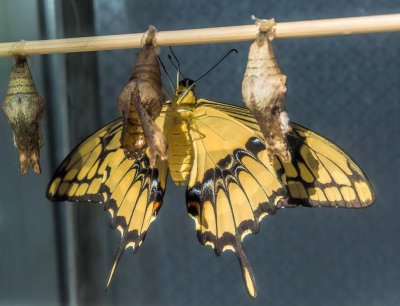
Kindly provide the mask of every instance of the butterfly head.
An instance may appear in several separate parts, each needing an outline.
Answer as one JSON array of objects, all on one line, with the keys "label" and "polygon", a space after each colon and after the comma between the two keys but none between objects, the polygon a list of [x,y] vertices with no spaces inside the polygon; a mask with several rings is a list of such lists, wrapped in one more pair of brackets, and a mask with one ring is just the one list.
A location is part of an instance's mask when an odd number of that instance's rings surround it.
[{"label": "butterfly head", "polygon": [[195,104],[196,100],[196,98],[194,92],[195,81],[186,78],[182,80],[179,83],[175,92],[175,98],[174,100],[177,105],[186,106],[190,106]]}]

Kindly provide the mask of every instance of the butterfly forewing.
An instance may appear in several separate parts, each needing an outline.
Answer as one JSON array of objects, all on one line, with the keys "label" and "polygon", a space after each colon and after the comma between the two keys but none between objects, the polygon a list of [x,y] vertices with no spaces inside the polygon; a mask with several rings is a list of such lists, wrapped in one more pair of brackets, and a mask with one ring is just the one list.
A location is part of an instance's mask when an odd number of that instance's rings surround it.
[{"label": "butterfly forewing", "polygon": [[[372,187],[364,173],[349,156],[344,153],[338,146],[321,136],[295,123],[291,123],[293,132],[288,135],[289,146],[292,154],[292,162],[286,163],[275,157],[273,166],[281,181],[287,188],[289,195],[288,204],[315,207],[321,206],[332,207],[343,207],[356,208],[370,206],[374,201],[374,195]],[[259,134],[259,128],[256,121],[247,109],[235,106],[204,100],[199,100],[199,104],[215,108],[224,112]]]},{"label": "butterfly forewing", "polygon": [[76,147],[57,169],[49,185],[47,193],[48,198],[54,201],[66,200],[70,201],[93,202],[104,204],[104,209],[108,210],[112,216],[111,226],[119,230],[122,236],[120,245],[112,271],[112,274],[124,248],[131,247],[136,251],[144,239],[149,226],[156,216],[161,206],[165,189],[167,170],[166,162],[157,162],[156,168],[150,168],[148,156],[144,155],[141,159],[135,160],[127,159],[120,144],[120,136],[122,128],[122,122],[119,118],[98,131],[89,137],[81,144]]},{"label": "butterfly forewing", "polygon": [[336,207],[359,208],[371,205],[374,201],[374,197],[372,187],[366,176],[350,157],[344,153],[341,149],[331,142],[315,133],[307,129],[296,124],[292,124],[293,132],[289,137],[288,136],[293,156],[293,163],[289,165],[277,159],[276,167],[286,169],[290,167],[290,171],[284,171],[281,178],[287,185],[290,195],[289,203],[315,207],[321,206],[332,207]]}]

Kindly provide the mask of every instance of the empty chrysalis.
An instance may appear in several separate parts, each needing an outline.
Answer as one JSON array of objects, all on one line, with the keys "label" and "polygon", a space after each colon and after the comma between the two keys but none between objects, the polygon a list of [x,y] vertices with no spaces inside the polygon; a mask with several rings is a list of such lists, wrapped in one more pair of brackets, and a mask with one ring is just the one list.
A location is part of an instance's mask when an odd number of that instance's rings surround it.
[{"label": "empty chrysalis", "polygon": [[8,88],[6,97],[3,104],[3,110],[13,131],[14,145],[19,153],[20,167],[20,171],[22,175],[26,174],[28,168],[32,168],[37,175],[41,172],[40,161],[40,147],[42,144],[42,138],[40,128],[40,123],[43,117],[45,106],[44,100],[38,94],[25,56],[16,56],[14,65],[11,71]]},{"label": "empty chrysalis", "polygon": [[167,158],[167,141],[164,135],[160,129],[155,123],[154,119],[160,115],[161,109],[165,99],[164,93],[162,87],[161,73],[156,51],[156,27],[150,26],[148,31],[144,35],[143,40],[144,44],[141,50],[137,56],[133,73],[128,83],[123,89],[119,97],[119,106],[123,120],[123,127],[121,137],[121,145],[124,150],[126,157],[130,159],[140,159],[149,147],[149,158],[151,167],[154,167],[156,159],[159,157],[164,160]]},{"label": "empty chrysalis", "polygon": [[273,19],[269,20],[264,20],[256,19],[256,25],[258,26],[259,32],[255,41],[251,46],[249,52],[247,65],[242,84],[242,93],[245,104],[251,111],[256,119],[265,138],[268,155],[271,162],[275,155],[279,157],[286,162],[291,161],[291,157],[288,147],[286,135],[291,129],[288,116],[284,106],[286,89],[285,83],[287,78],[281,71],[276,60],[271,44],[274,34],[275,21]]}]

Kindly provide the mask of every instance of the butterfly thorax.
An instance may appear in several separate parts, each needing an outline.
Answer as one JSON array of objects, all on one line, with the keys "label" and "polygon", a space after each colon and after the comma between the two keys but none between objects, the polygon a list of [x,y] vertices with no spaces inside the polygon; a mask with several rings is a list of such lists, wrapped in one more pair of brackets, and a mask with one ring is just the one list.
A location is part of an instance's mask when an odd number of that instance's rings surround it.
[{"label": "butterfly thorax", "polygon": [[191,167],[191,161],[192,149],[191,140],[189,132],[192,111],[195,106],[197,99],[190,85],[181,83],[177,88],[175,97],[171,102],[165,113],[164,132],[169,144],[169,153],[168,164],[171,177],[176,185],[182,185],[186,183]]}]

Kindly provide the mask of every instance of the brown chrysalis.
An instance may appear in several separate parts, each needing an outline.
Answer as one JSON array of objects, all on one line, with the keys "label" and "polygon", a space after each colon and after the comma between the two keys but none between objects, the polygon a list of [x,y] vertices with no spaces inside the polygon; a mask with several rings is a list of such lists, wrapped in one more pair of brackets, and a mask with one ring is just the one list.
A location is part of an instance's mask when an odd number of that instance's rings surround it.
[{"label": "brown chrysalis", "polygon": [[123,127],[121,137],[121,145],[128,159],[134,159],[141,158],[148,147],[151,168],[155,166],[155,162],[158,156],[163,160],[167,159],[167,141],[161,130],[155,123],[154,119],[158,117],[165,99],[164,93],[162,87],[161,75],[159,63],[157,59],[156,48],[155,27],[150,26],[148,31],[143,35],[144,44],[142,49],[137,56],[133,73],[128,83],[123,89],[119,97],[119,106],[123,120]]},{"label": "brown chrysalis", "polygon": [[271,20],[257,20],[259,31],[256,40],[251,46],[249,52],[247,65],[242,84],[242,93],[244,102],[257,120],[266,142],[267,150],[271,162],[276,154],[279,157],[284,161],[289,162],[291,158],[286,138],[286,134],[291,131],[288,116],[284,106],[286,89],[285,83],[287,78],[281,71],[276,60],[271,44],[275,23],[273,19]]},{"label": "brown chrysalis", "polygon": [[3,106],[3,110],[13,131],[14,141],[14,145],[19,152],[20,167],[20,171],[22,175],[26,174],[28,168],[33,168],[34,172],[38,174],[41,172],[40,161],[40,147],[42,144],[42,140],[40,128],[40,123],[43,117],[45,106],[44,100],[38,95],[26,58],[22,56],[15,56],[15,64],[11,71],[7,93]]}]

